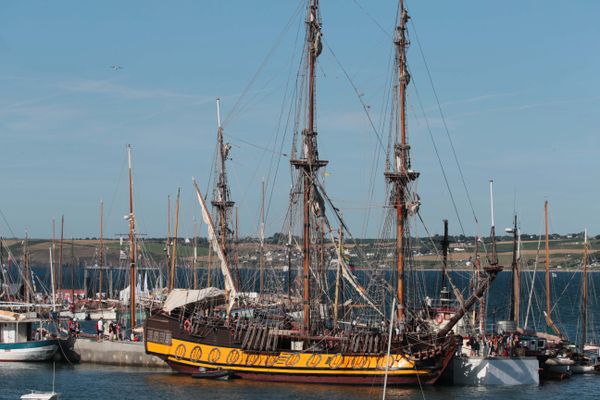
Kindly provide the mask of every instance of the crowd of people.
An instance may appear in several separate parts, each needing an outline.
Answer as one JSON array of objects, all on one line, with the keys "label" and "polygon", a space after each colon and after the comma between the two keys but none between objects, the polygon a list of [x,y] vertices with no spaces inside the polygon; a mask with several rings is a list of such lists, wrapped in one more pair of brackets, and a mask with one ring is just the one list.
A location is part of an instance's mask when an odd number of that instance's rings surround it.
[{"label": "crowd of people", "polygon": [[470,348],[469,357],[476,357],[480,356],[487,357],[513,357],[517,355],[518,351],[521,347],[518,335],[513,333],[509,334],[487,334],[483,336],[471,336],[462,339],[466,341],[466,346]]},{"label": "crowd of people", "polygon": [[124,340],[122,328],[121,323],[110,320],[105,321],[102,317],[97,321],[96,326],[97,340],[101,341],[107,336],[110,341],[120,341]]}]

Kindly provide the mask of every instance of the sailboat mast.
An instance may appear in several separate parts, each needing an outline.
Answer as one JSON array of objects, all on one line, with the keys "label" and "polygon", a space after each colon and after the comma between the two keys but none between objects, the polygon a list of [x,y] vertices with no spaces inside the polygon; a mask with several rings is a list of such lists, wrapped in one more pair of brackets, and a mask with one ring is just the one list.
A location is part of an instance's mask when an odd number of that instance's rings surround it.
[{"label": "sailboat mast", "polygon": [[57,284],[59,293],[58,294],[59,298],[61,296],[62,286],[63,274],[62,276],[63,256],[63,252],[64,230],[64,215],[62,215],[61,218],[61,234],[59,248],[59,255],[58,278],[58,282]]},{"label": "sailboat mast", "polygon": [[318,158],[315,124],[315,88],[316,80],[315,73],[316,61],[322,50],[321,35],[321,24],[319,12],[319,0],[310,0],[306,24],[307,28],[306,40],[307,52],[308,86],[307,119],[305,127],[302,133],[303,139],[303,146],[302,159],[291,159],[291,164],[302,172],[303,176],[303,270],[302,274],[303,280],[303,329],[304,333],[310,332],[311,325],[310,308],[311,297],[310,293],[311,235],[311,207],[313,200],[313,186],[316,179],[318,169],[327,165],[327,161]]},{"label": "sailboat mast", "polygon": [[132,334],[135,327],[135,296],[136,276],[135,278],[136,270],[136,249],[134,233],[135,231],[135,223],[133,201],[133,181],[131,155],[131,145],[127,145],[128,161],[129,189],[129,228],[130,254],[130,322],[131,332]]},{"label": "sailboat mast", "polygon": [[[55,222],[55,218],[52,218],[52,242],[51,247],[52,245],[53,258],[56,250],[56,245]],[[55,293],[56,291],[56,284],[57,278],[55,269],[54,268],[52,277],[53,285],[52,289]],[[56,263],[54,259],[52,259],[52,263],[56,266]]]},{"label": "sailboat mast", "polygon": [[[396,229],[396,240],[395,244],[397,280],[396,284],[397,308],[397,318],[399,322],[404,321],[405,298],[404,281],[405,259],[408,235],[406,222],[407,214],[406,200],[408,188],[408,184],[418,178],[419,173],[410,169],[410,147],[407,140],[406,107],[406,90],[410,80],[407,64],[406,51],[409,45],[407,33],[407,23],[410,18],[404,6],[404,0],[399,0],[398,22],[394,42],[396,53],[395,59],[398,77],[397,88],[397,99],[396,103],[399,108],[399,117],[396,121],[395,131],[394,158],[393,168],[385,172],[385,177],[392,185],[390,205],[395,211]],[[389,162],[386,167],[390,168]]]},{"label": "sailboat mast", "polygon": [[171,264],[170,276],[169,285],[169,290],[173,290],[175,286],[176,266],[177,241],[178,235],[178,222],[179,218],[180,196],[180,188],[178,188],[176,200],[176,209],[174,230],[172,251]]},{"label": "sailboat mast", "polygon": [[550,283],[549,260],[549,247],[548,224],[548,201],[545,201],[544,205],[545,223],[545,268],[546,276],[545,274],[546,294],[546,319],[551,321],[551,315],[550,292]]},{"label": "sailboat mast", "polygon": [[23,275],[24,295],[24,299],[25,303],[30,303],[31,299],[30,286],[30,275],[31,277],[29,259],[28,238],[28,234],[27,230],[25,234],[24,251],[24,268]]},{"label": "sailboat mast", "polygon": [[519,320],[520,294],[520,272],[518,266],[518,259],[517,255],[518,251],[518,240],[519,236],[517,224],[517,216],[515,213],[514,217],[513,232],[513,243],[512,266],[512,292],[511,315],[518,327]]},{"label": "sailboat mast", "polygon": [[100,246],[99,253],[99,297],[102,301],[103,283],[103,270],[105,262],[104,259],[103,231],[103,200],[100,200],[100,229],[99,248]]},{"label": "sailboat mast", "polygon": [[259,267],[259,294],[262,295],[264,290],[264,265],[265,261],[264,246],[264,241],[265,237],[264,228],[265,223],[264,220],[265,183],[264,179],[262,180],[261,197],[261,207],[260,238],[260,244]]},{"label": "sailboat mast", "polygon": [[582,315],[582,319],[581,352],[583,353],[585,345],[587,339],[586,335],[587,327],[587,268],[588,248],[587,235],[587,228],[584,232],[584,244],[583,267],[583,279],[582,288],[583,294]]},{"label": "sailboat mast", "polygon": [[194,218],[193,221],[194,228],[193,251],[192,267],[193,279],[193,287],[194,289],[198,289],[198,284],[197,263],[197,259],[198,255],[197,250],[198,240],[197,242],[198,235],[198,231],[196,218]]}]

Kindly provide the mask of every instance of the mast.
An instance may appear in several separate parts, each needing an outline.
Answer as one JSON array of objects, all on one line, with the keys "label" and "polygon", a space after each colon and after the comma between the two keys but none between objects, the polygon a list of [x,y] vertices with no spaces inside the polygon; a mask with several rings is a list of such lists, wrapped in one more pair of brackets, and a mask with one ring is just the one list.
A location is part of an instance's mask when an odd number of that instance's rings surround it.
[{"label": "mast", "polygon": [[513,236],[513,243],[512,266],[512,291],[511,314],[511,318],[516,322],[518,327],[519,321],[520,295],[520,272],[518,266],[518,242],[519,234],[517,224],[517,216],[515,213],[514,217],[514,221],[512,230]]},{"label": "mast", "polygon": [[168,290],[173,290],[175,286],[176,266],[176,256],[177,248],[178,228],[179,212],[180,200],[180,188],[178,188],[176,200],[176,210],[174,230],[173,239],[172,251],[171,264],[170,277],[169,286]]},{"label": "mast", "polygon": [[74,289],[75,281],[74,277],[75,275],[75,264],[76,262],[74,250],[74,240],[72,237],[71,242],[71,298],[73,310],[74,310],[75,304],[75,287]]},{"label": "mast", "polygon": [[226,161],[228,157],[230,146],[228,143],[224,143],[223,134],[223,129],[221,124],[220,105],[220,99],[216,98],[217,124],[218,128],[217,133],[218,148],[217,183],[213,192],[213,198],[211,202],[212,206],[216,208],[217,218],[216,225],[217,237],[220,243],[223,254],[227,261],[230,262],[230,256],[229,239],[232,233],[229,223],[229,218],[232,207],[236,204],[230,198],[230,192],[228,184],[226,169]]},{"label": "mast", "polygon": [[50,275],[51,279],[52,299],[52,310],[56,312],[56,300],[55,302],[56,296],[55,291],[56,285],[54,280],[55,278],[53,262],[54,259],[53,254],[53,248],[51,245],[49,248]]},{"label": "mast", "polygon": [[548,201],[545,201],[544,207],[545,215],[545,254],[546,258],[545,262],[546,272],[546,308],[545,315],[547,326],[548,328],[554,330],[562,339],[562,333],[551,318],[551,303],[550,282],[549,259],[549,246],[548,223]]},{"label": "mast", "polygon": [[582,289],[583,293],[582,312],[582,331],[581,348],[580,350],[583,355],[585,344],[587,339],[586,335],[587,327],[587,265],[588,251],[587,232],[587,228],[584,232],[584,245],[583,268],[583,278]]},{"label": "mast", "polygon": [[31,275],[30,270],[29,259],[28,238],[28,234],[27,229],[25,233],[24,252],[24,269],[23,274],[24,296],[24,303],[30,303],[31,299],[30,284],[30,277]]},{"label": "mast", "polygon": [[302,134],[303,145],[301,159],[291,159],[291,164],[301,172],[303,178],[302,182],[303,192],[303,270],[302,274],[303,282],[303,331],[306,335],[311,329],[310,303],[311,299],[310,288],[311,240],[311,210],[314,194],[314,186],[319,168],[326,166],[328,161],[319,159],[317,145],[317,133],[315,129],[315,102],[316,82],[315,71],[317,59],[322,50],[321,35],[321,23],[319,11],[319,0],[310,0],[306,24],[306,46],[308,86],[308,97],[306,113],[307,117]]},{"label": "mast", "polygon": [[[52,246],[53,258],[56,250],[56,243],[55,236],[56,238],[55,231],[55,218],[52,218]],[[56,292],[56,284],[57,278],[55,268],[54,268],[52,274],[53,272],[52,278],[53,286],[52,288],[53,292]],[[56,263],[54,259],[52,259],[52,263],[55,265]]]},{"label": "mast", "polygon": [[103,285],[103,268],[105,263],[104,258],[103,232],[103,201],[101,198],[100,203],[100,234],[99,247],[100,245],[99,254],[99,264],[100,268],[99,273],[99,297],[102,301]]},{"label": "mast", "polygon": [[167,232],[166,236],[165,255],[165,271],[167,282],[168,287],[168,282],[170,275],[170,257],[171,224],[171,197],[172,196],[168,195],[167,200]]},{"label": "mast", "polygon": [[264,178],[262,181],[261,200],[261,207],[260,216],[261,220],[260,225],[260,244],[259,267],[259,294],[262,295],[264,290],[264,261],[265,263],[264,256],[264,229],[265,225],[264,218],[264,207],[265,185]]},{"label": "mast", "polygon": [[404,6],[404,0],[399,0],[398,22],[394,42],[396,53],[395,59],[398,82],[395,90],[397,98],[395,103],[398,108],[399,119],[396,120],[395,129],[394,160],[392,168],[387,161],[385,176],[388,182],[392,185],[390,202],[390,206],[395,210],[396,240],[395,244],[397,281],[396,286],[396,294],[398,302],[397,318],[400,323],[404,320],[405,298],[404,281],[405,255],[407,251],[409,237],[407,220],[407,205],[408,185],[419,177],[419,173],[410,169],[410,147],[407,140],[406,123],[406,91],[410,80],[410,76],[407,66],[406,50],[410,44],[407,33],[407,23],[410,18]]},{"label": "mast", "polygon": [[193,288],[196,289],[198,288],[197,263],[197,241],[198,235],[197,222],[195,216],[193,219],[194,230],[193,249],[192,269],[193,275]]},{"label": "mast", "polygon": [[491,228],[490,232],[491,240],[491,257],[489,257],[489,264],[493,266],[498,265],[497,249],[496,244],[495,228],[494,205],[493,184],[493,180],[489,179],[490,197],[490,201],[491,223]]},{"label": "mast", "polygon": [[448,253],[449,242],[448,235],[448,220],[444,219],[443,222],[444,230],[444,234],[442,243],[443,257],[443,261],[441,279],[441,284],[440,289],[443,290],[445,286],[445,278],[447,269]]},{"label": "mast", "polygon": [[545,225],[545,268],[546,276],[545,274],[546,294],[546,318],[549,322],[551,317],[550,290],[550,283],[549,260],[549,247],[548,224],[548,201],[545,201],[544,205]]},{"label": "mast", "polygon": [[135,306],[136,266],[136,256],[135,233],[135,219],[134,214],[133,191],[133,180],[131,154],[131,146],[130,143],[127,147],[128,163],[129,187],[129,222],[130,260],[130,326],[132,335],[135,327]]},{"label": "mast", "polygon": [[64,215],[62,215],[61,218],[61,234],[59,248],[59,266],[58,271],[59,269],[58,276],[58,288],[59,292],[58,295],[61,296],[62,284],[63,277],[62,273],[63,259],[63,252],[64,230]]}]

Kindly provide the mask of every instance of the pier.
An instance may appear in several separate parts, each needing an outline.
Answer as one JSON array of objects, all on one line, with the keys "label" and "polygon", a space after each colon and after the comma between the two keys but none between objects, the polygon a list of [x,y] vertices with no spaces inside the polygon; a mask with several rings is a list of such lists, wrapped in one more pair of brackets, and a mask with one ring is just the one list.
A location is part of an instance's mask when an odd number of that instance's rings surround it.
[{"label": "pier", "polygon": [[168,368],[167,364],[159,358],[145,353],[144,344],[140,342],[114,341],[103,340],[101,343],[91,339],[80,338],[76,341],[74,349],[81,357],[80,363],[90,363],[110,365],[127,366],[161,368]]}]

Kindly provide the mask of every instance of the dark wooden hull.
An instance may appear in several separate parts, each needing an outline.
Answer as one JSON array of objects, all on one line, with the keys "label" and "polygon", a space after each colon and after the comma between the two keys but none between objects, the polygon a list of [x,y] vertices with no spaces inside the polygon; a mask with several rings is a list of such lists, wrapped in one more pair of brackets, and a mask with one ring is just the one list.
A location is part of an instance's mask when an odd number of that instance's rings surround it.
[{"label": "dark wooden hull", "polygon": [[179,327],[178,321],[164,315],[154,315],[147,320],[145,344],[147,353],[156,355],[166,361],[172,369],[180,373],[192,375],[205,369],[229,371],[233,377],[262,381],[274,382],[367,385],[378,385],[383,383],[386,375],[385,366],[388,365],[388,385],[430,385],[436,383],[453,357],[455,347],[453,341],[446,341],[445,345],[423,359],[417,360],[399,351],[388,356],[384,353],[374,354],[329,352],[324,350],[292,351],[287,345],[274,351],[264,351],[260,352],[245,350],[236,341],[232,330],[226,327],[204,327],[197,336]]}]

